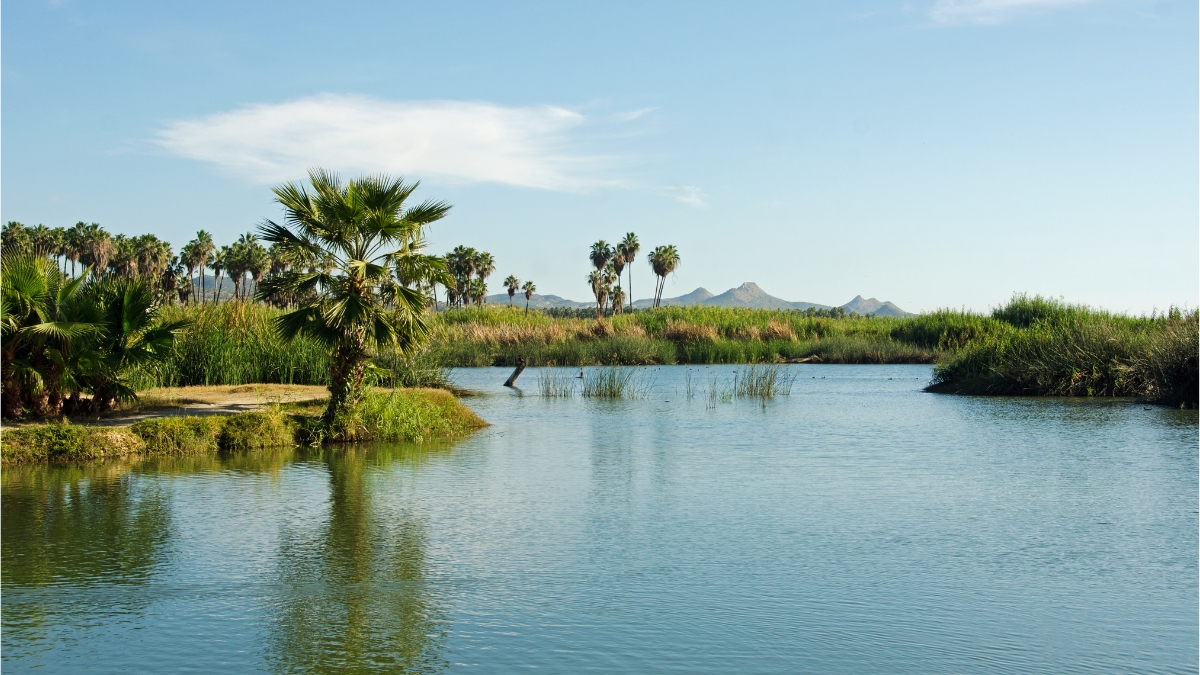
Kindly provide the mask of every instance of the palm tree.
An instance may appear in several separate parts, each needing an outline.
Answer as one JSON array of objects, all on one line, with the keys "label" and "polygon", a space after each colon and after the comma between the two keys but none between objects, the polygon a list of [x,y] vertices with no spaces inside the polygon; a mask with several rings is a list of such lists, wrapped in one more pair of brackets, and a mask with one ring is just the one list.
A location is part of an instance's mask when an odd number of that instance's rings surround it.
[{"label": "palm tree", "polygon": [[534,282],[530,281],[526,281],[523,286],[526,302],[525,313],[528,314],[529,302],[536,289]]},{"label": "palm tree", "polygon": [[622,240],[617,246],[617,251],[623,260],[623,264],[629,266],[629,289],[630,307],[633,308],[632,281],[632,264],[641,248],[636,235],[632,232],[628,232]]},{"label": "palm tree", "polygon": [[509,297],[510,307],[512,306],[512,300],[516,293],[520,287],[520,281],[515,276],[510,274],[504,281],[507,291]]},{"label": "palm tree", "polygon": [[487,293],[487,285],[482,278],[477,277],[470,280],[468,293],[471,300],[476,306],[482,307]]},{"label": "palm tree", "polygon": [[612,288],[618,277],[611,262],[601,273],[601,288],[602,292],[601,305],[602,311],[607,305],[607,301],[611,296]]},{"label": "palm tree", "polygon": [[614,253],[613,249],[604,240],[600,240],[592,245],[589,255],[591,261],[596,270],[602,270],[608,263]]},{"label": "palm tree", "polygon": [[[486,293],[486,280],[495,270],[495,262],[493,257],[490,253],[483,251],[478,254],[475,261],[475,272],[479,280],[483,283],[483,287]],[[477,304],[482,305],[486,296],[482,296]]]},{"label": "palm tree", "polygon": [[679,253],[673,245],[663,245],[655,248],[649,257],[649,262],[658,279],[655,291],[653,306],[658,307],[661,301],[662,292],[668,275],[674,272],[680,261]]},{"label": "palm tree", "polygon": [[36,416],[57,415],[61,407],[63,384],[72,350],[80,347],[80,339],[98,333],[99,326],[72,311],[84,282],[83,277],[67,281],[53,260],[30,249],[5,248],[0,269],[0,332],[3,336],[0,346],[3,415],[10,418],[21,417],[27,404]]},{"label": "palm tree", "polygon": [[179,262],[186,268],[189,287],[192,289],[188,294],[193,296],[192,301],[196,298],[194,273],[196,269],[201,263],[200,254],[200,250],[197,242],[193,240],[182,247],[180,251]]},{"label": "palm tree", "polygon": [[200,274],[199,283],[201,302],[205,301],[205,292],[204,283],[205,271],[213,262],[216,250],[211,234],[204,230],[199,230],[194,241],[197,245],[198,266]]},{"label": "palm tree", "polygon": [[81,258],[84,253],[86,245],[86,239],[87,225],[81,221],[79,221],[67,231],[67,257],[71,262],[71,275],[73,279],[76,275],[76,264]]},{"label": "palm tree", "polygon": [[85,226],[83,234],[83,251],[80,258],[82,263],[89,267],[93,277],[102,274],[107,268],[114,249],[114,243],[111,236],[97,223],[93,222]]},{"label": "palm tree", "polygon": [[214,302],[219,303],[221,287],[221,278],[222,274],[226,269],[226,261],[229,256],[229,246],[224,246],[215,252],[211,265],[214,272]]},{"label": "palm tree", "polygon": [[596,303],[597,319],[601,318],[601,303],[600,298],[602,282],[602,276],[600,270],[592,270],[589,274],[587,278],[593,292]]},{"label": "palm tree", "polygon": [[622,313],[625,297],[625,293],[621,286],[618,285],[613,288],[612,293],[612,306],[614,315]]},{"label": "palm tree", "polygon": [[406,209],[406,202],[418,185],[383,176],[368,176],[343,184],[336,174],[318,169],[309,171],[310,188],[292,182],[273,189],[287,216],[283,226],[267,220],[259,230],[266,241],[332,261],[332,269],[308,273],[288,272],[259,287],[259,296],[281,289],[302,293],[315,292],[315,301],[277,317],[276,326],[285,341],[308,335],[327,346],[331,353],[330,400],[323,419],[335,438],[353,439],[354,429],[337,427],[344,413],[358,404],[362,395],[372,347],[391,346],[403,355],[409,355],[428,338],[424,299],[416,290],[397,287],[393,309],[386,309],[377,290],[390,277],[395,258],[405,255],[403,245],[421,236],[424,227],[444,217],[451,207],[443,202],[426,202]]}]

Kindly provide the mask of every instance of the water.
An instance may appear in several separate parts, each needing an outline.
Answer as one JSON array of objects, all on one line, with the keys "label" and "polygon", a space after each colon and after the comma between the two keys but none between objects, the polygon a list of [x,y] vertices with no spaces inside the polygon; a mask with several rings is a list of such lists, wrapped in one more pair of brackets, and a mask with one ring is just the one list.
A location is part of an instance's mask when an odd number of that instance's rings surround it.
[{"label": "water", "polygon": [[922,366],[800,366],[791,396],[769,401],[707,402],[707,378],[730,379],[731,368],[691,369],[697,395],[687,400],[684,367],[643,370],[638,381],[653,388],[642,401],[537,398],[539,370],[528,369],[520,381],[525,393],[500,388],[507,370],[459,371],[459,383],[488,393],[466,401],[493,425],[460,443],[5,469],[2,496],[3,667],[6,672],[329,672],[960,673],[1184,673],[1198,670],[1197,414],[1111,401],[960,398],[921,393],[930,369]]}]

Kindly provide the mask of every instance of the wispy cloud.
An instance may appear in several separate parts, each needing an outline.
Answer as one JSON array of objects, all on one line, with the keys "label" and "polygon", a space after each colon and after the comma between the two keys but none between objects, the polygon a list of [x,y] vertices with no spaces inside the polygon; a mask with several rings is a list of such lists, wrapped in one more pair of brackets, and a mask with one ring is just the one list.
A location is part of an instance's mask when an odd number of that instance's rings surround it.
[{"label": "wispy cloud", "polygon": [[439,101],[400,102],[361,96],[324,94],[277,104],[261,104],[187,120],[172,121],[156,134],[156,142],[167,151],[182,157],[207,162],[262,183],[301,178],[309,167],[322,166],[347,173],[383,171],[413,177],[432,177],[465,182],[488,182],[561,191],[581,191],[616,182],[598,177],[604,162],[577,152],[577,132],[586,121],[582,114],[555,106],[509,107],[483,102]]},{"label": "wispy cloud", "polygon": [[658,108],[650,107],[652,108],[647,108],[617,113],[612,116],[618,122],[629,122],[638,119],[651,112],[652,112]]},{"label": "wispy cloud", "polygon": [[1020,15],[1047,10],[1086,4],[1094,0],[936,0],[928,15],[935,21],[945,24],[961,24],[965,23],[984,24],[996,24],[1005,22]]},{"label": "wispy cloud", "polygon": [[699,187],[691,186],[672,186],[663,189],[665,193],[681,203],[698,208],[703,208],[707,207],[707,202],[705,196]]}]

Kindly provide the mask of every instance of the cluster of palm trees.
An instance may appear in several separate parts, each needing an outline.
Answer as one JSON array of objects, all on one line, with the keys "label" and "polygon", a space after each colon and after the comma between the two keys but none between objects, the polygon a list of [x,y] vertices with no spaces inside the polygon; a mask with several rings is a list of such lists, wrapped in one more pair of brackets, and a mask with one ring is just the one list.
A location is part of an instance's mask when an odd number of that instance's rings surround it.
[{"label": "cluster of palm trees", "polygon": [[640,250],[640,244],[635,234],[630,232],[615,246],[611,246],[604,240],[600,240],[593,244],[589,256],[594,269],[587,278],[595,299],[598,319],[607,308],[615,314],[621,313],[627,296],[625,290],[619,285],[622,272],[630,266],[629,281],[632,288],[632,270],[631,265]]},{"label": "cluster of palm trees", "polygon": [[[632,309],[632,295],[627,295],[620,283],[622,272],[628,268],[629,289],[632,289],[632,264],[640,251],[640,244],[635,233],[630,232],[613,247],[604,240],[593,243],[588,257],[594,268],[586,278],[593,292],[598,318],[607,310],[615,314],[621,313],[628,297]],[[655,248],[647,257],[656,278],[653,306],[659,307],[666,277],[676,269],[681,259],[675,245],[663,245]]]},{"label": "cluster of palm trees", "polygon": [[122,234],[112,235],[96,223],[77,222],[74,226],[49,228],[40,224],[32,227],[10,220],[0,233],[0,246],[9,251],[31,251],[46,255],[53,259],[65,275],[70,264],[70,278],[75,278],[80,271],[89,271],[94,276],[109,274],[118,277],[142,276],[157,280],[160,286],[169,286],[174,261],[170,245],[151,234],[129,237]]},{"label": "cluster of palm trees", "polygon": [[495,261],[492,255],[485,251],[477,251],[473,248],[459,245],[445,256],[445,265],[451,279],[449,283],[445,284],[447,296],[447,307],[461,307],[467,304],[483,305],[487,292],[487,279],[495,270]]},{"label": "cluster of palm trees", "polygon": [[509,298],[509,305],[512,306],[512,299],[519,290],[523,290],[526,300],[525,309],[525,313],[528,314],[529,306],[529,302],[532,296],[536,291],[536,286],[533,281],[528,280],[523,283],[514,275],[509,275],[504,281]]}]

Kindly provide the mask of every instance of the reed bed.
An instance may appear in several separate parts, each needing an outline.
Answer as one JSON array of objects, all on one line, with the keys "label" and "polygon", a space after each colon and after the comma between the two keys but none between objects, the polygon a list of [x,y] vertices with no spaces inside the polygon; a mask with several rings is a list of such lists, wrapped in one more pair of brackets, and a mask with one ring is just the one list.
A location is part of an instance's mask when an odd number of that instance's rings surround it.
[{"label": "reed bed", "polygon": [[795,373],[786,366],[770,364],[753,364],[743,369],[739,369],[734,372],[733,392],[735,396],[740,397],[767,399],[773,398],[777,395],[789,396],[796,377]]},{"label": "reed bed", "polygon": [[548,398],[569,398],[574,396],[576,387],[576,378],[568,376],[565,372],[547,367],[538,375],[538,388],[541,396]]},{"label": "reed bed", "polygon": [[653,380],[647,377],[644,371],[633,368],[611,367],[594,368],[586,371],[580,389],[581,395],[585,397],[602,398],[630,398],[634,399],[647,398],[653,386]]}]

